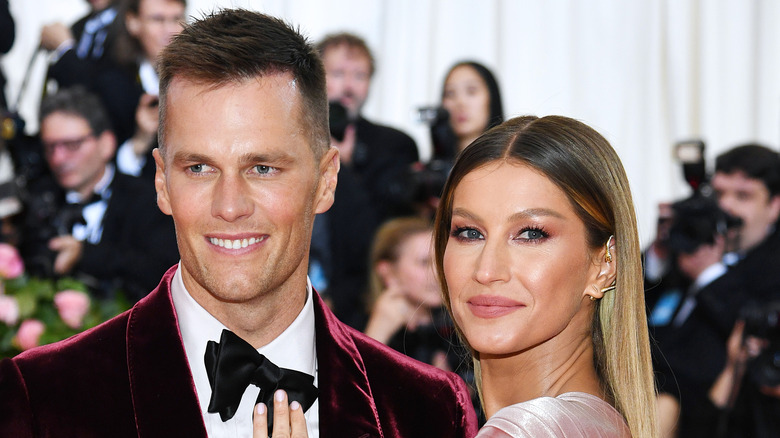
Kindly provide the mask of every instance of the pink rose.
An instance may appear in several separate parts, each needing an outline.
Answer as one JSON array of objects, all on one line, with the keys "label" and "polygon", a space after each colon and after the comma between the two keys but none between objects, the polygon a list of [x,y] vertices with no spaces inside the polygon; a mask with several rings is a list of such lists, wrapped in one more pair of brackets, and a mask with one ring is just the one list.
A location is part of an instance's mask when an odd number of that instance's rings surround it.
[{"label": "pink rose", "polygon": [[11,326],[16,324],[18,320],[19,316],[19,308],[17,300],[13,297],[10,296],[0,295],[0,321],[4,322],[6,325]]},{"label": "pink rose", "polygon": [[22,322],[14,339],[14,343],[19,346],[23,350],[27,350],[37,346],[40,338],[45,329],[44,325],[41,321],[33,319],[29,319]]},{"label": "pink rose", "polygon": [[6,243],[0,243],[0,277],[7,279],[12,279],[21,275],[24,271],[24,264],[16,248]]},{"label": "pink rose", "polygon": [[80,328],[84,317],[88,311],[90,306],[90,300],[87,294],[83,292],[72,290],[67,290],[56,293],[54,297],[54,303],[62,320],[70,327],[74,329]]}]

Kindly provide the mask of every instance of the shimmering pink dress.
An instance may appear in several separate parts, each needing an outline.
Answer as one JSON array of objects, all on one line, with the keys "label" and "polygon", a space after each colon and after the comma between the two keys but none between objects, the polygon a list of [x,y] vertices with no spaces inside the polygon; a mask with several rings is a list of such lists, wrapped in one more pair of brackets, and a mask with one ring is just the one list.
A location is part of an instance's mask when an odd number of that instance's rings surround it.
[{"label": "shimmering pink dress", "polygon": [[476,438],[539,437],[586,438],[631,438],[630,432],[621,414],[609,404],[596,396],[580,392],[571,392],[554,397],[542,397],[502,408],[489,419],[478,434]]}]

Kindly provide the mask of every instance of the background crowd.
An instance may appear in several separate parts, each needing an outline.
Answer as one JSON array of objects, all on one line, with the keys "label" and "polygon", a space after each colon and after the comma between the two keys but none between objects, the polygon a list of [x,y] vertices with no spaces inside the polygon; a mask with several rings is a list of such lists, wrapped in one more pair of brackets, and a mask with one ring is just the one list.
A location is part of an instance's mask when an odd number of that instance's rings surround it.
[{"label": "background crowd", "polygon": [[[74,23],[51,23],[40,29],[40,45],[48,61],[33,134],[20,129],[19,114],[5,111],[4,118],[14,125],[3,131],[3,158],[12,165],[0,168],[0,212],[3,216],[2,241],[17,248],[28,274],[43,278],[72,277],[85,284],[93,300],[111,299],[119,293],[131,303],[143,297],[178,259],[172,220],[157,209],[153,191],[154,163],[150,155],[158,140],[156,56],[182,28],[188,7],[187,0],[89,0],[90,12]],[[418,112],[426,133],[424,147],[410,134],[371,119],[364,111],[376,91],[371,83],[377,75],[398,73],[359,35],[337,29],[317,41],[327,76],[332,142],[340,151],[341,166],[334,207],[315,219],[309,273],[313,285],[341,320],[405,354],[459,374],[469,383],[474,383],[473,371],[444,307],[439,284],[435,280],[431,242],[434,212],[455,156],[486,130],[505,121],[505,101],[517,98],[503,86],[514,78],[500,77],[484,63],[468,59],[452,59],[436,87],[436,103]],[[708,168],[706,149],[686,169],[690,188],[674,189],[674,196],[658,206],[656,235],[644,252],[645,290],[661,422],[667,436],[775,436],[780,430],[780,371],[774,357],[780,354],[780,239],[776,225],[780,214],[780,160],[775,145],[732,143]],[[0,1],[0,51],[8,51],[14,43],[14,18],[6,1]],[[12,110],[16,89],[3,100],[4,110]],[[680,172],[676,162],[666,173]]]}]

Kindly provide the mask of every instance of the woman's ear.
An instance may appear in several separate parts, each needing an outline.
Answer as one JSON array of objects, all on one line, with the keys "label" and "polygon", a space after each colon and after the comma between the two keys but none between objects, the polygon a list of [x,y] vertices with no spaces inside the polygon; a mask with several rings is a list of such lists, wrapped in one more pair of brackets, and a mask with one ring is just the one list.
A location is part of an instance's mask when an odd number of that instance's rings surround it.
[{"label": "woman's ear", "polygon": [[591,300],[595,300],[603,298],[604,294],[613,291],[615,286],[617,269],[616,244],[612,235],[596,254],[596,259],[595,261],[598,272],[593,282],[585,289],[585,295],[589,296]]},{"label": "woman's ear", "polygon": [[387,260],[381,260],[375,264],[375,269],[377,274],[381,280],[386,289],[389,288],[394,280],[393,263]]}]

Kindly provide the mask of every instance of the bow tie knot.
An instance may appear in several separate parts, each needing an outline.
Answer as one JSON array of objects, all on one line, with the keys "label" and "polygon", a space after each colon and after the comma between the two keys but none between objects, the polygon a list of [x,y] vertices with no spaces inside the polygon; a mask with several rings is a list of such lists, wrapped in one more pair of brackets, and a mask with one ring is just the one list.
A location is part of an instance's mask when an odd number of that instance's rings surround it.
[{"label": "bow tie knot", "polygon": [[278,388],[287,391],[289,401],[298,401],[306,412],[317,399],[318,389],[313,385],[314,377],[303,372],[278,367],[257,351],[248,343],[230,331],[223,329],[219,343],[212,341],[208,342],[204,359],[209,380],[212,390],[208,412],[219,413],[222,421],[227,421],[235,415],[244,392],[250,383],[261,388],[256,403],[264,402],[268,409],[268,419],[269,437],[272,428],[273,414],[273,395]]}]

